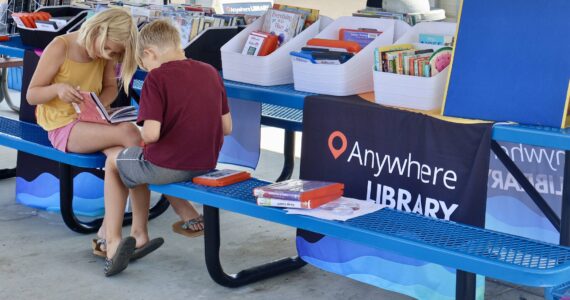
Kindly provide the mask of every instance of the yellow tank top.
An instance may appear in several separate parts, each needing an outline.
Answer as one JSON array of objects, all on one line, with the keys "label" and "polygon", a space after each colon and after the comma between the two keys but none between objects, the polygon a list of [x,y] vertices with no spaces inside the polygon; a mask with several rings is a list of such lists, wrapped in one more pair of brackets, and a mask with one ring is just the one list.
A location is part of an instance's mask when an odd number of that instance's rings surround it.
[{"label": "yellow tank top", "polygon": [[[102,84],[106,60],[102,59],[96,59],[90,62],[84,63],[77,62],[69,59],[67,53],[69,48],[67,40],[62,37],[57,37],[64,41],[66,45],[66,57],[58,72],[51,83],[66,83],[74,87],[80,86],[81,91],[86,91],[95,92],[98,96],[102,90]],[[45,131],[50,131],[64,126],[74,121],[77,117],[75,110],[71,104],[63,101],[57,97],[46,103],[38,105],[36,109],[36,114],[37,122]]]}]

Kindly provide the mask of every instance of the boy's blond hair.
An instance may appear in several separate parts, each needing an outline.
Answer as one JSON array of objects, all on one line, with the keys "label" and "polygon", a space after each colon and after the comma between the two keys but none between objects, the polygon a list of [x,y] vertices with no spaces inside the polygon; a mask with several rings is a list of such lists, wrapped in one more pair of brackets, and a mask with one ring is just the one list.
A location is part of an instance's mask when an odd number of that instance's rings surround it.
[{"label": "boy's blond hair", "polygon": [[169,48],[176,49],[182,49],[181,43],[180,34],[177,28],[169,20],[163,19],[159,19],[148,24],[143,27],[139,34],[136,49],[136,59],[138,64],[142,67],[142,57],[144,53],[144,49],[154,46],[160,50]]},{"label": "boy's blond hair", "polygon": [[[136,49],[136,43],[138,32],[137,27],[130,13],[120,8],[112,8],[103,11],[88,19],[81,27],[79,31],[78,43],[85,48],[90,56],[94,57],[95,50],[98,49],[99,53],[106,59],[111,60],[113,59],[122,64],[120,77],[125,92],[128,92],[128,87],[137,67],[135,55]],[[124,46],[124,53],[119,57],[108,57],[104,50],[107,39]],[[97,42],[98,36],[102,38]]]}]

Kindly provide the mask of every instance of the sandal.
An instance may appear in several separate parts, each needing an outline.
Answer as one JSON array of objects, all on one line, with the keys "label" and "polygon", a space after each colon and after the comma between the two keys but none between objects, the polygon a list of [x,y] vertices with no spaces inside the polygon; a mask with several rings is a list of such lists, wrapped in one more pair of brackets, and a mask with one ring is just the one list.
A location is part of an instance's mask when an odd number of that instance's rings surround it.
[{"label": "sandal", "polygon": [[173,224],[172,228],[174,232],[185,236],[191,238],[203,235],[205,231],[201,230],[194,230],[192,229],[193,225],[200,224],[204,227],[204,222],[202,214],[197,217],[189,220],[185,222],[183,221],[179,221]]},{"label": "sandal", "polygon": [[135,249],[136,243],[136,239],[132,237],[127,237],[122,239],[119,245],[115,254],[111,259],[107,258],[105,260],[105,265],[104,272],[106,277],[110,277],[119,273],[126,269],[133,253]]},{"label": "sandal", "polygon": [[[161,247],[164,242],[163,238],[159,237],[151,240],[143,246],[139,248],[135,248],[135,249],[131,257],[131,262],[136,260],[144,257],[160,247]],[[93,254],[99,257],[106,258],[106,239],[93,239],[92,244]]]}]

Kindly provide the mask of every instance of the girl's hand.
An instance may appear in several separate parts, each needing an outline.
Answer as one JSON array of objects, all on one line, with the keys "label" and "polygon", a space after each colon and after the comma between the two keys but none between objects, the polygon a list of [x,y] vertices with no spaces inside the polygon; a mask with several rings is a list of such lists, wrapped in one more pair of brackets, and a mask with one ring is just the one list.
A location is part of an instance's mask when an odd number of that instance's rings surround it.
[{"label": "girl's hand", "polygon": [[84,100],[82,96],[79,92],[79,87],[75,88],[74,88],[68,84],[63,83],[59,83],[57,87],[57,94],[59,99],[65,102],[72,103],[80,103]]}]

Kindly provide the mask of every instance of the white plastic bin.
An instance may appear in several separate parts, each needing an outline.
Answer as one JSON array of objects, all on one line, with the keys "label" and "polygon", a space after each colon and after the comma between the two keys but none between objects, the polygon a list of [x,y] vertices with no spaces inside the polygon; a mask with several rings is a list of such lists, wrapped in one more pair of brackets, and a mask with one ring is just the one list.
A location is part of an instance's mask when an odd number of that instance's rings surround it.
[{"label": "white plastic bin", "polygon": [[294,38],[281,46],[275,51],[269,55],[265,56],[255,56],[243,55],[242,52],[244,46],[250,33],[261,29],[265,16],[263,16],[251,24],[228,42],[221,49],[223,76],[224,79],[247,83],[265,86],[269,86],[287,84],[293,83],[293,76],[291,62],[289,52],[299,49],[306,44],[308,40],[314,37],[333,20],[322,15],[317,21],[307,28]]},{"label": "white plastic bin", "polygon": [[[339,30],[343,28],[370,28],[383,31],[383,33],[348,61],[343,64],[337,65],[314,64],[299,62],[292,59],[295,89],[301,91],[338,96],[344,96],[373,91],[373,83],[372,68],[374,61],[374,49],[382,46],[391,45],[395,39],[403,36],[410,26],[404,22],[395,20],[360,17],[341,17],[325,28],[316,38],[333,39],[338,39]],[[296,50],[300,50],[303,45],[298,46]]]},{"label": "white plastic bin", "polygon": [[[440,109],[442,104],[445,88],[448,78],[450,66],[433,77],[424,77],[387,73],[379,71],[373,71],[375,98],[376,102],[380,104],[400,107],[430,111]],[[393,44],[405,44],[410,43],[415,45],[417,49],[425,49],[427,48],[438,49],[443,46],[424,44],[419,44],[419,33],[430,34],[455,35],[456,27],[456,23],[442,22],[427,22],[420,23],[411,28],[408,32]]]}]

